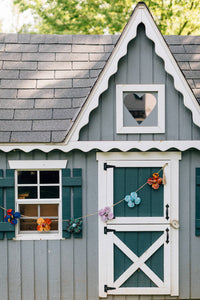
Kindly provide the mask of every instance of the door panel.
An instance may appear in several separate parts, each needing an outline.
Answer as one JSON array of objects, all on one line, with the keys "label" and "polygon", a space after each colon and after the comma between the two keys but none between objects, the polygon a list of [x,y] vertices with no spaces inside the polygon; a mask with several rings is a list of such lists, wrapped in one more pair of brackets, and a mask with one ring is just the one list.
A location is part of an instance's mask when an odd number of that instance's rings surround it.
[{"label": "door panel", "polygon": [[[142,199],[141,203],[133,208],[129,208],[126,202],[122,202],[114,207],[114,213],[115,217],[162,217],[164,213],[164,189],[162,184],[158,190],[151,189],[153,188],[147,184],[138,192],[138,196]],[[117,167],[113,169],[114,175],[114,204],[115,204],[126,196],[135,191],[145,183],[149,177],[151,177],[153,173],[158,172],[159,168],[117,168]],[[162,173],[159,175],[162,176]]]},{"label": "door panel", "polygon": [[167,240],[167,232],[168,226],[162,225],[152,225],[144,232],[145,225],[138,226],[134,225],[127,226],[123,225],[109,225],[108,228],[115,231],[109,231],[106,236],[108,247],[111,251],[108,254],[109,260],[113,266],[113,269],[109,269],[110,273],[108,273],[109,285],[112,289],[107,293],[112,294],[123,292],[134,294],[138,294],[139,291],[147,293],[147,290],[151,295],[151,289],[157,290],[159,294],[170,292],[170,286],[169,282],[170,276],[170,244]]}]

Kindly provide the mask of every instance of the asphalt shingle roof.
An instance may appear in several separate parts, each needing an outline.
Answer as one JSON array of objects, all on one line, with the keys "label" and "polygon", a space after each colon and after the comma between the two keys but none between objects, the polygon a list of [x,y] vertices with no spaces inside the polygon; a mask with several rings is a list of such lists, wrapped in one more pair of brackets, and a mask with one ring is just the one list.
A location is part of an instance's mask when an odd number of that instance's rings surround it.
[{"label": "asphalt shingle roof", "polygon": [[[106,35],[101,36],[97,35],[84,36],[76,35],[40,35],[18,34],[0,34],[0,143],[6,143],[11,142],[15,143],[22,142],[62,142],[65,138],[67,132],[71,126],[99,75],[116,43],[118,36]],[[200,99],[200,36],[166,36],[165,38],[168,44],[196,97]]]}]

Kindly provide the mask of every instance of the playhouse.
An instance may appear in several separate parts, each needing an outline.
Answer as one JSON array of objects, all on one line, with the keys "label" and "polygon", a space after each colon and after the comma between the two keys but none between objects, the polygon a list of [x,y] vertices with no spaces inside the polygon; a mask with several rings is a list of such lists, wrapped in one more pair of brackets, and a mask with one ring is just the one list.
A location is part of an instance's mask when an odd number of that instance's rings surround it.
[{"label": "playhouse", "polygon": [[158,29],[148,8],[143,2],[139,2],[120,36],[94,36],[7,34],[0,34],[0,249],[0,299],[9,300],[96,300],[103,297],[112,300],[137,300],[200,299],[200,293],[200,129],[200,36],[163,36]]}]

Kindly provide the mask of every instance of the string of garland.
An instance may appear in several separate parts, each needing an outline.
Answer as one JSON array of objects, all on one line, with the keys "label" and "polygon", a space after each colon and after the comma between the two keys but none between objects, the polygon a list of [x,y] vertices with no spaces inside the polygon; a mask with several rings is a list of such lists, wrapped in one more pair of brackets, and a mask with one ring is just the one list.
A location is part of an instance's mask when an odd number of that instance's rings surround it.
[{"label": "string of garland", "polygon": [[[65,220],[61,220],[69,223],[66,230],[71,233],[79,233],[82,229],[82,220],[91,216],[97,215],[98,214],[103,222],[107,222],[109,220],[113,219],[114,216],[111,209],[124,201],[126,201],[129,207],[132,208],[136,205],[139,205],[141,202],[141,198],[137,196],[137,192],[138,192],[148,184],[154,189],[158,189],[161,184],[165,184],[166,182],[164,171],[164,169],[167,165],[167,162],[158,172],[153,174],[146,182],[135,191],[128,195],[127,195],[122,199],[112,205],[108,207],[108,206],[93,213],[85,215],[75,219],[73,218]],[[24,215],[23,216],[20,212],[16,212],[12,209],[7,209],[0,206],[0,208],[7,212],[6,216],[4,216],[4,221],[12,223],[10,224],[17,225],[17,219],[24,217],[28,219],[32,219],[32,217]],[[37,231],[41,232],[45,231],[46,232],[52,228],[50,226],[52,222],[49,218],[44,219],[41,217],[37,219]],[[163,179],[159,175],[162,170],[163,172]],[[58,221],[57,219],[53,221]]]}]

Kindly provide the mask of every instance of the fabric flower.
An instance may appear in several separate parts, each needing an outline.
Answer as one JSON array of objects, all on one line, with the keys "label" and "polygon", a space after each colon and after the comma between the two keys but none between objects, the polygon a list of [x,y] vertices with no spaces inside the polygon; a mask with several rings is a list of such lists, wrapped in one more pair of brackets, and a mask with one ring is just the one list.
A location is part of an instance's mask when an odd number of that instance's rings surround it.
[{"label": "fabric flower", "polygon": [[38,223],[37,230],[41,232],[44,231],[49,231],[51,229],[50,224],[51,224],[51,220],[48,218],[44,219],[41,217],[37,219],[37,225]]},{"label": "fabric flower", "polygon": [[162,184],[163,179],[161,177],[160,178],[158,173],[153,173],[152,177],[150,177],[147,181],[148,184],[152,186],[153,189],[157,190],[159,188],[160,184]]},{"label": "fabric flower", "polygon": [[82,220],[78,219],[71,218],[68,222],[68,225],[66,230],[71,233],[78,233],[82,231]]},{"label": "fabric flower", "polygon": [[111,213],[111,209],[110,207],[106,207],[103,209],[99,210],[99,211],[98,213],[101,218],[101,219],[103,222],[107,222],[109,220],[113,219],[113,216],[114,218],[112,211]]},{"label": "fabric flower", "polygon": [[129,195],[125,196],[125,200],[130,208],[132,208],[136,205],[139,205],[141,201],[141,198],[137,196],[137,193],[135,192],[133,192]]},{"label": "fabric flower", "polygon": [[18,220],[21,216],[21,213],[20,212],[16,212],[12,209],[8,209],[7,212],[7,214],[4,218],[5,221],[10,223],[14,225],[17,224],[17,218]]}]

